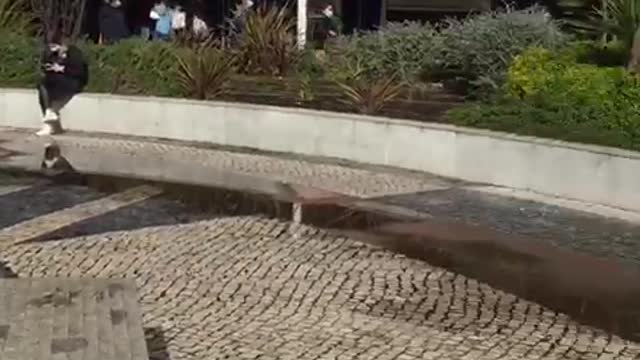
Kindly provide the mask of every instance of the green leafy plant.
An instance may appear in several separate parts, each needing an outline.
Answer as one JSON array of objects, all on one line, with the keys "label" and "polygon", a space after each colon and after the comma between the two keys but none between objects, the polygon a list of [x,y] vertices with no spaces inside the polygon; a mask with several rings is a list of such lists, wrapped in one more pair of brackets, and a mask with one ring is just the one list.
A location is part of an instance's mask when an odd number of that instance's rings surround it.
[{"label": "green leafy plant", "polygon": [[179,86],[175,81],[174,75],[177,67],[175,56],[177,49],[172,43],[156,42],[150,42],[139,39],[130,39],[110,46],[98,45],[88,43],[84,44],[83,49],[88,59],[92,79],[89,84],[87,90],[97,92],[118,92],[128,94],[152,94],[158,96],[174,96],[180,92]]},{"label": "green leafy plant", "polygon": [[526,101],[502,98],[497,101],[486,103],[473,103],[451,110],[447,115],[448,122],[458,125],[489,129],[539,137],[558,139],[567,141],[623,148],[633,150],[640,151],[640,144],[638,118],[629,118],[629,126],[625,128],[613,125],[628,115],[627,111],[611,111],[603,112],[601,108],[595,108],[586,106],[575,108],[547,102],[538,98],[535,102],[532,98]]},{"label": "green leafy plant", "polygon": [[547,100],[570,101],[575,101],[577,105],[589,102],[596,104],[604,104],[613,99],[619,88],[624,82],[628,75],[621,67],[600,67],[588,64],[581,64],[577,63],[573,53],[555,53],[543,48],[531,48],[515,58],[509,69],[506,87],[510,94],[519,98],[524,98],[542,94]]},{"label": "green leafy plant", "polygon": [[27,1],[23,0],[0,0],[0,32],[5,33],[9,32],[22,35],[31,34],[34,30],[33,23],[34,17],[29,10]]},{"label": "green leafy plant", "polygon": [[237,38],[236,45],[234,51],[237,55],[239,71],[247,74],[260,75],[285,76],[295,65],[299,58],[300,54],[297,48],[295,34],[295,20],[289,13],[287,7],[268,6],[264,5],[247,14],[241,30]]},{"label": "green leafy plant", "polygon": [[479,91],[485,89],[491,91],[499,89],[504,80],[507,69],[513,58],[529,47],[538,46],[553,49],[565,46],[570,37],[561,31],[559,23],[551,18],[544,8],[535,6],[522,10],[513,10],[509,8],[499,11],[471,16],[461,20],[451,19],[446,20],[440,33],[441,39],[437,43],[439,47],[435,60],[431,67],[431,72],[434,78],[438,80],[438,73],[441,77],[450,78],[458,77],[466,80]]},{"label": "green leafy plant", "polygon": [[534,95],[545,88],[546,85],[556,76],[558,72],[563,71],[565,67],[555,61],[554,54],[550,51],[544,48],[534,47],[515,57],[508,71],[507,80],[505,86],[509,94],[516,97],[521,98]]},{"label": "green leafy plant", "polygon": [[636,63],[638,58],[632,59],[632,50],[636,34],[640,32],[640,0],[605,0],[600,8],[596,8],[595,17],[592,21],[598,30],[605,34],[609,34],[622,43],[629,55],[629,63]]},{"label": "green leafy plant", "polygon": [[531,135],[640,150],[640,79],[633,76],[622,67],[604,67],[576,62],[575,53],[554,52],[541,48],[532,48],[517,56],[509,70],[506,85],[507,94],[488,102],[474,104],[449,112],[449,119],[456,124],[493,129]]},{"label": "green leafy plant", "polygon": [[562,22],[565,28],[576,33],[585,33],[585,23],[587,23],[589,19],[593,9],[597,7],[601,4],[602,0],[554,0],[549,2],[549,6],[556,17],[562,18]]},{"label": "green leafy plant", "polygon": [[632,69],[635,63],[640,62],[640,54],[636,55],[633,51],[634,43],[640,41],[640,0],[562,0],[568,5],[572,5],[575,10],[574,15],[575,18],[569,20],[569,23],[584,33],[596,36],[600,36],[605,42],[613,40],[619,42],[625,50],[627,55],[626,59]]},{"label": "green leafy plant", "polygon": [[329,42],[326,47],[329,59],[328,63],[330,67],[337,61],[356,61],[360,58],[366,58],[367,62],[363,64],[367,72],[374,73],[379,76],[395,77],[405,82],[418,82],[426,67],[434,61],[436,44],[439,40],[438,34],[435,27],[429,24],[423,24],[416,22],[404,22],[402,23],[391,23],[374,32],[359,33],[348,36],[341,36]]},{"label": "green leafy plant", "polygon": [[176,77],[183,91],[187,96],[202,100],[215,98],[225,92],[227,86],[233,71],[234,61],[234,57],[224,54],[222,51],[204,46],[201,46],[193,51],[187,52],[181,55],[175,55],[178,62],[178,68],[176,72]]},{"label": "green leafy plant", "polygon": [[3,51],[0,51],[0,86],[9,87],[35,87],[38,79],[39,69],[39,56],[41,49],[41,44],[35,39],[11,33],[7,33],[0,36],[0,47]]},{"label": "green leafy plant", "polygon": [[586,40],[573,43],[563,51],[573,52],[577,61],[580,63],[594,64],[599,66],[610,67],[616,66],[623,67],[628,64],[628,51],[624,46],[624,45],[617,41],[604,42],[598,41]]}]

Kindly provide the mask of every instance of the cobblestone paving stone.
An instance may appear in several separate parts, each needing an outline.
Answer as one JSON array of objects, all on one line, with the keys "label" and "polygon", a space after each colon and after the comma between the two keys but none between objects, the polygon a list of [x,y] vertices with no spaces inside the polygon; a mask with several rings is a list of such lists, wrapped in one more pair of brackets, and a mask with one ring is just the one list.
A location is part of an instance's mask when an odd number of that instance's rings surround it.
[{"label": "cobblestone paving stone", "polygon": [[[565,316],[473,280],[415,260],[310,227],[253,216],[229,217],[219,216],[205,220],[188,213],[176,216],[182,208],[165,199],[153,198],[85,222],[72,232],[74,236],[63,240],[26,243],[4,247],[0,255],[20,277],[132,277],[137,283],[145,328],[161,328],[171,359],[455,359],[640,359],[640,345],[573,322]],[[165,208],[154,213],[162,225],[131,229],[142,209],[161,205]],[[162,344],[152,345],[152,357],[160,359],[164,351]],[[106,224],[99,235],[88,224],[92,221]]]},{"label": "cobblestone paving stone", "polygon": [[503,233],[523,235],[558,246],[600,257],[618,260],[635,267],[640,267],[640,225],[541,203],[500,196],[457,188],[452,188],[416,194],[392,196],[380,199],[385,202],[432,215],[440,220],[455,220],[490,227]]},{"label": "cobblestone paving stone", "polygon": [[[108,152],[127,154],[144,154],[144,156],[158,156],[196,163],[200,166],[206,166],[255,175],[268,176],[274,179],[312,186],[327,190],[355,196],[369,197],[429,190],[448,185],[442,179],[418,175],[374,171],[324,163],[314,163],[307,161],[265,155],[192,147],[157,141],[152,142],[126,139],[89,137],[65,134],[56,137],[56,141],[64,146],[79,148],[84,151],[98,154]],[[3,131],[0,127],[0,135],[12,139],[18,138],[22,141],[38,141],[22,133]]]}]

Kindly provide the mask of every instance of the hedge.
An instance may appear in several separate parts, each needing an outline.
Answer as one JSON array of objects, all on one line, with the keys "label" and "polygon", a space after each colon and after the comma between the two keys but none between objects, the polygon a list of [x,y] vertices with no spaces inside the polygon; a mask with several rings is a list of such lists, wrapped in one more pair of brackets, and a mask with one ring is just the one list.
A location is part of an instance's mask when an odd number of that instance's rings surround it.
[{"label": "hedge", "polygon": [[[79,44],[88,60],[90,68],[90,80],[86,90],[92,92],[115,92],[127,94],[143,94],[163,96],[183,96],[174,79],[177,66],[175,54],[178,49],[170,44],[158,42],[145,42],[140,40],[132,39],[120,43],[116,46],[103,46],[90,43],[83,43]],[[42,44],[39,40],[15,34],[4,34],[0,39],[0,47],[4,50],[0,51],[0,87],[35,87],[39,76],[39,56]]]},{"label": "hedge", "polygon": [[572,141],[624,148],[634,150],[640,150],[640,78],[634,76],[621,67],[599,67],[595,65],[578,63],[575,53],[555,52],[540,48],[533,48],[516,57],[509,69],[505,93],[488,103],[477,103],[452,111],[449,115],[450,120],[457,124]]},{"label": "hedge", "polygon": [[521,10],[508,9],[472,15],[461,19],[448,18],[436,25],[411,22],[389,24],[378,31],[359,34],[339,38],[330,45],[328,49],[334,64],[346,61],[356,62],[360,61],[363,70],[381,76],[393,77],[409,82],[458,78],[469,83],[476,90],[483,89],[496,90],[501,86],[507,69],[513,58],[525,49],[534,46],[540,46],[553,49],[564,47],[571,38],[560,30],[561,24],[550,18],[544,8],[537,6]]}]

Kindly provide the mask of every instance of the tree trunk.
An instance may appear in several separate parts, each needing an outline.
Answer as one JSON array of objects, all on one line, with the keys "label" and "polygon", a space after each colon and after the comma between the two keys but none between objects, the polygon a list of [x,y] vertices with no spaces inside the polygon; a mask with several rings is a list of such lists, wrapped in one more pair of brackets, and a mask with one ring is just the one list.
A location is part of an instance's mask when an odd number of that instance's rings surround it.
[{"label": "tree trunk", "polygon": [[640,74],[640,26],[636,32],[634,38],[633,45],[631,51],[629,65],[629,70],[637,74]]}]

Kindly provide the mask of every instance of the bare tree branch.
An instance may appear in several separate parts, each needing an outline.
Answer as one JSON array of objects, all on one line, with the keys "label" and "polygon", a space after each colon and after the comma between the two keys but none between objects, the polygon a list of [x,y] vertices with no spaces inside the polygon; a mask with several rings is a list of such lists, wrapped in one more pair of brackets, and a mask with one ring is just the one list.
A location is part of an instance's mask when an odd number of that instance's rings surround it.
[{"label": "bare tree branch", "polygon": [[60,35],[73,41],[77,40],[81,33],[85,10],[86,0],[30,0],[31,4],[32,10],[42,26],[43,34],[48,37],[55,32],[60,30]]}]

